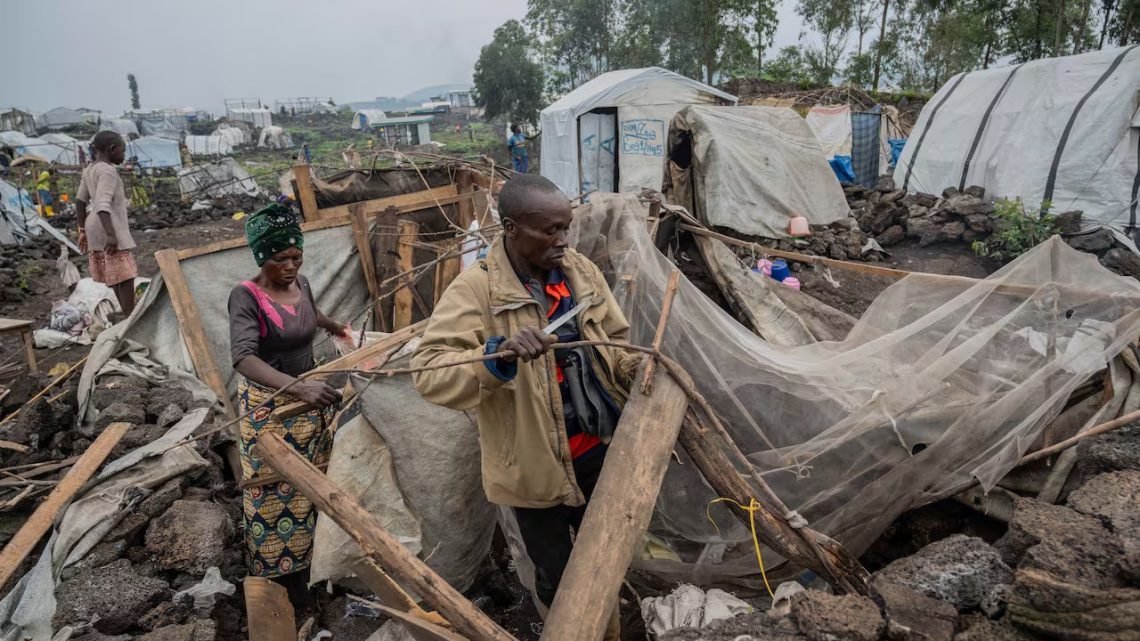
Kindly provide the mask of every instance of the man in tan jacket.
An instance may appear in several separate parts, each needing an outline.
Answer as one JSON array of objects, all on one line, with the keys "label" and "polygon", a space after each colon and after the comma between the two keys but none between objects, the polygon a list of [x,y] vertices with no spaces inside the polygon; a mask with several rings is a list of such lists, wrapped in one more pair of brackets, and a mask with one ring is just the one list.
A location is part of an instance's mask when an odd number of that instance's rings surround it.
[{"label": "man in tan jacket", "polygon": [[[414,376],[419,394],[435,403],[458,410],[477,409],[484,491],[491,502],[513,507],[527,552],[536,567],[536,596],[550,606],[572,549],[571,531],[579,527],[631,380],[642,358],[638,353],[607,346],[552,350],[552,345],[582,340],[626,341],[629,327],[598,267],[568,246],[567,233],[573,216],[570,202],[551,181],[536,175],[520,175],[507,182],[499,197],[504,233],[494,242],[487,257],[456,278],[438,303],[411,364],[416,367],[441,365],[485,354],[503,353],[498,359],[421,372]],[[540,329],[585,301],[590,303],[574,319],[547,335]],[[617,610],[615,606],[606,639],[618,639]]]}]

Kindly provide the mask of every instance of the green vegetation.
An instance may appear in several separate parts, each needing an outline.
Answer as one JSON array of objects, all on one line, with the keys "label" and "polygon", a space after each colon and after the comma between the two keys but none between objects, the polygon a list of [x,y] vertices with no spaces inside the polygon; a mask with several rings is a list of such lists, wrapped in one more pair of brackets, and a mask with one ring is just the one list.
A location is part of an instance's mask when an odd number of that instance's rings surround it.
[{"label": "green vegetation", "polygon": [[531,59],[531,41],[519,21],[511,20],[497,28],[491,43],[483,47],[474,68],[474,100],[477,105],[484,108],[487,121],[506,117],[512,122],[537,123],[538,112],[542,106],[543,69]]},{"label": "green vegetation", "polygon": [[460,134],[456,134],[453,128],[445,129],[437,132],[433,131],[432,136],[433,141],[443,145],[443,153],[450,156],[465,157],[473,157],[483,155],[497,157],[506,145],[504,131],[501,126],[497,127],[481,122],[473,122],[464,126]]},{"label": "green vegetation", "polygon": [[995,205],[994,222],[995,228],[993,233],[983,241],[972,242],[972,248],[977,255],[1007,261],[1014,259],[1058,232],[1055,222],[1055,217],[1048,213],[1051,206],[1050,201],[1043,201],[1040,210],[1027,210],[1019,197],[1015,200],[999,200]]}]

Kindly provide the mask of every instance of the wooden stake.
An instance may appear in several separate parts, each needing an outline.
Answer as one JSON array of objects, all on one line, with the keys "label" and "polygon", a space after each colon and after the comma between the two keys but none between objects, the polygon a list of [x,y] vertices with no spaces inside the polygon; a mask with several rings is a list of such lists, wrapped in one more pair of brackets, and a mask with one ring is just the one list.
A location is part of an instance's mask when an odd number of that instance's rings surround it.
[{"label": "wooden stake", "polygon": [[259,439],[256,449],[258,454],[316,505],[320,511],[331,518],[358,543],[366,556],[374,558],[423,598],[430,605],[454,625],[457,631],[475,641],[516,641],[513,637],[489,618],[384,529],[376,518],[357,500],[341,490],[277,434],[266,434]]},{"label": "wooden stake", "polygon": [[247,627],[250,641],[298,641],[294,610],[285,587],[263,577],[249,576],[242,580],[247,612]]},{"label": "wooden stake", "polygon": [[0,551],[0,586],[6,585],[19,566],[53,524],[59,514],[95,473],[132,425],[128,423],[119,422],[110,424],[81,455],[75,465],[67,472],[47,498]]},{"label": "wooden stake", "polygon": [[[681,273],[679,269],[674,268],[671,273],[665,291],[661,312],[652,345],[654,351],[660,351],[668,319],[671,313],[671,308],[678,286]],[[656,359],[651,359],[646,367],[645,375],[642,387],[642,393],[647,394],[651,393],[656,364]]]},{"label": "wooden stake", "polygon": [[575,544],[545,624],[542,641],[598,641],[605,631],[636,546],[646,530],[688,405],[688,397],[671,375],[666,372],[661,374],[650,395],[643,395],[636,384],[617,426]]},{"label": "wooden stake", "polygon": [[371,300],[374,301],[373,318],[373,327],[378,326],[380,310],[379,304],[380,292],[372,250],[371,237],[369,226],[369,222],[365,216],[361,203],[350,204],[350,209],[355,241],[359,258]]},{"label": "wooden stake", "polygon": [[[413,244],[418,234],[418,224],[410,221],[401,220],[397,222],[398,235],[398,251],[399,257],[397,268],[399,272],[408,272],[414,268],[414,248]],[[406,327],[411,324],[412,319],[413,291],[412,277],[408,274],[404,281],[405,286],[396,292],[394,296],[394,307],[393,328],[397,330]]]},{"label": "wooden stake", "polygon": [[171,249],[156,251],[155,256],[177,318],[182,337],[198,377],[216,394],[231,419],[237,416],[226,386],[214,357],[213,347],[206,338],[197,305],[192,296],[178,257],[177,250]]},{"label": "wooden stake", "polygon": [[321,218],[312,184],[311,167],[307,164],[302,163],[294,166],[293,169],[294,177],[301,206],[303,218],[307,221],[315,221]]}]

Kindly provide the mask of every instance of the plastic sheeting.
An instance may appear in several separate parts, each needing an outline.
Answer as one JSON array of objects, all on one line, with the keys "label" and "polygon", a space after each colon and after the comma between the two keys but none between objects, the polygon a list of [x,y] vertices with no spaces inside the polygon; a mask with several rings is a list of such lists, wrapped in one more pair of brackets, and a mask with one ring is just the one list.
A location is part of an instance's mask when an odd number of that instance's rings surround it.
[{"label": "plastic sheeting", "polygon": [[221,197],[229,195],[239,195],[256,196],[260,194],[261,190],[245,168],[232,158],[224,158],[216,162],[207,164],[197,164],[178,170],[178,180],[182,196],[193,200],[205,197]]},{"label": "plastic sheeting", "polygon": [[283,128],[279,126],[269,126],[263,128],[260,133],[258,141],[258,147],[262,148],[285,149],[293,147],[294,144],[290,134]]},{"label": "plastic sheeting", "polygon": [[233,152],[233,147],[228,138],[220,135],[212,135],[208,136],[186,136],[183,142],[193,156],[214,156],[231,155]]},{"label": "plastic sheeting", "polygon": [[981,185],[990,199],[1019,197],[1033,207],[1050,198],[1055,212],[1083,210],[1083,224],[1089,228],[1105,226],[1124,229],[1140,225],[1137,217],[1138,153],[1140,138],[1136,91],[1140,84],[1140,50],[1132,46],[961,74],[949,80],[926,104],[894,171],[896,184],[909,190],[939,194],[947,186]]},{"label": "plastic sheeting", "polygon": [[817,106],[811,108],[804,119],[813,132],[826,158],[830,158],[839,155],[851,155],[852,147],[851,109],[848,105],[830,106]]},{"label": "plastic sheeting", "polygon": [[99,125],[99,131],[113,131],[120,134],[124,139],[128,140],[132,137],[139,137],[140,133],[136,123],[128,119],[102,119]]},{"label": "plastic sheeting", "polygon": [[[988,491],[1009,471],[1059,412],[1077,387],[1102,371],[1108,362],[1140,333],[1140,282],[1108,273],[1093,255],[1076,252],[1055,236],[984,280],[913,274],[888,287],[874,302],[844,340],[778,349],[749,331],[683,278],[674,303],[662,350],[686,368],[700,391],[720,414],[734,440],[787,505],[807,518],[812,527],[840,540],[858,555],[902,512],[953,494],[975,479]],[[674,265],[654,247],[645,230],[646,206],[631,195],[598,195],[576,211],[571,242],[602,267],[631,323],[631,341],[646,345],[652,340],[665,285]],[[715,495],[689,464],[670,466],[652,524],[653,533],[674,545],[688,564],[656,562],[657,569],[678,579],[755,574],[755,563],[747,533],[729,516],[711,507],[721,534],[710,525],[704,511]],[[725,544],[748,542],[725,553]]]},{"label": "plastic sheeting", "polygon": [[234,147],[250,142],[246,132],[241,128],[227,123],[223,123],[216,128],[212,135],[223,137]]},{"label": "plastic sheeting", "polygon": [[[567,195],[574,196],[581,192],[581,177],[579,173],[580,140],[578,118],[596,109],[617,108],[622,149],[628,143],[628,150],[618,150],[621,190],[660,189],[664,139],[669,121],[677,111],[688,104],[735,104],[736,97],[696,81],[657,67],[614,71],[603,74],[584,84],[542,110],[540,117],[540,127],[543,132],[541,162],[541,174],[554,182]],[[660,156],[650,152],[657,146],[662,147]],[[652,108],[640,111],[631,108]],[[652,141],[647,137],[658,134]]]},{"label": "plastic sheeting", "polygon": [[182,166],[181,155],[178,142],[166,138],[151,136],[145,136],[128,142],[127,158],[137,157],[141,166],[148,169],[152,168],[169,167],[179,168]]},{"label": "plastic sheeting", "polygon": [[196,452],[193,443],[172,447],[199,428],[210,411],[202,407],[187,414],[160,438],[105,465],[83,493],[72,502],[58,519],[51,538],[33,569],[18,582],[0,603],[0,638],[4,641],[48,641],[53,639],[52,621],[57,605],[55,589],[64,568],[83,559],[121,519],[148,493],[172,478],[204,468],[209,463]]},{"label": "plastic sheeting", "polygon": [[820,151],[817,141],[802,117],[789,108],[692,106],[685,108],[674,117],[669,129],[670,175],[683,170],[690,175],[674,187],[670,176],[665,193],[671,202],[686,207],[707,225],[727,227],[741,233],[776,238],[786,237],[788,222],[794,216],[804,216],[813,224],[828,224],[850,216],[850,211],[842,189]]}]

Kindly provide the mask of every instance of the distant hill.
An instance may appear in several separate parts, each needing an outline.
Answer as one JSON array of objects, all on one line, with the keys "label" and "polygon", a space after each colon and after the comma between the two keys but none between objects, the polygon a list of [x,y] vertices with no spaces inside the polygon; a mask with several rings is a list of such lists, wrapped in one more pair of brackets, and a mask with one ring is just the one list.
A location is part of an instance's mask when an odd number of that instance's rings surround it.
[{"label": "distant hill", "polygon": [[436,96],[444,96],[450,91],[462,91],[471,90],[472,83],[457,83],[455,84],[444,84],[425,87],[409,94],[403,98],[403,100],[413,102],[418,106]]}]

